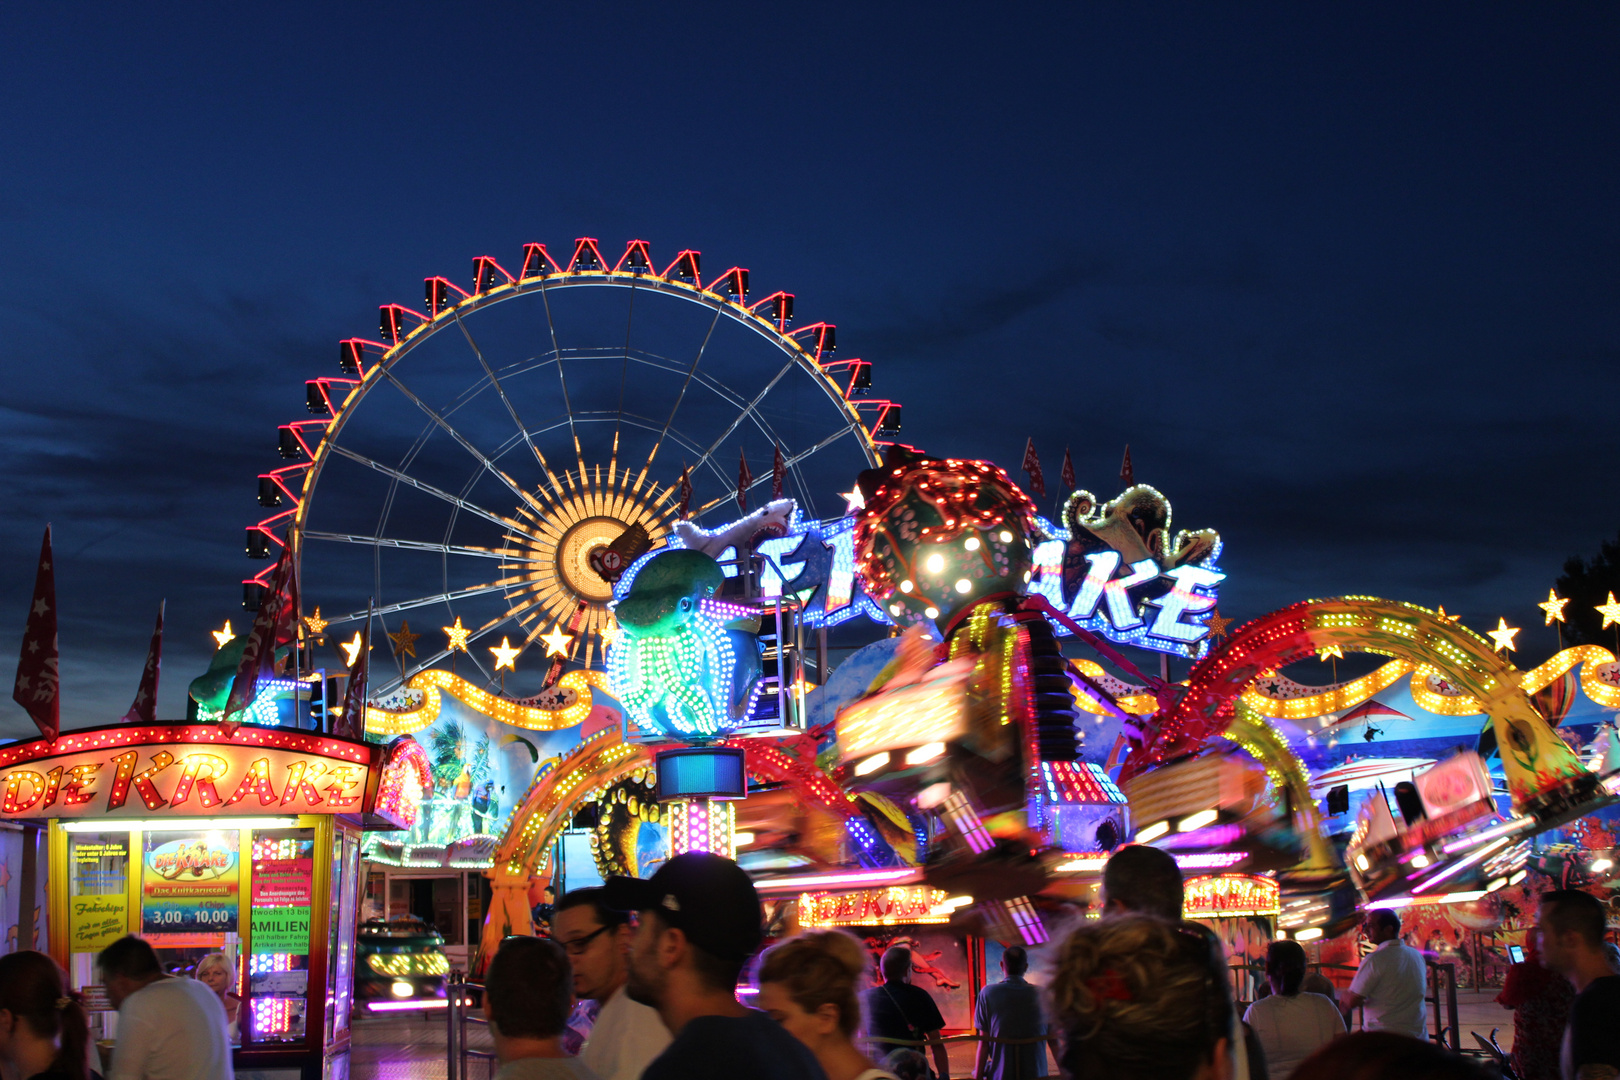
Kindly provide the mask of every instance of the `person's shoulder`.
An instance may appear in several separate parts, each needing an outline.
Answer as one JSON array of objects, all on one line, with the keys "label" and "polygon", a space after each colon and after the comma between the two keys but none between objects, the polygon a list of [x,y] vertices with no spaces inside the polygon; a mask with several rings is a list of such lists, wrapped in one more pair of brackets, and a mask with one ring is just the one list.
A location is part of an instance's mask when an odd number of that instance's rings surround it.
[{"label": "person's shoulder", "polygon": [[1620,1001],[1620,976],[1610,975],[1593,980],[1577,997],[1578,1004],[1584,1009],[1599,1007],[1607,1010]]}]

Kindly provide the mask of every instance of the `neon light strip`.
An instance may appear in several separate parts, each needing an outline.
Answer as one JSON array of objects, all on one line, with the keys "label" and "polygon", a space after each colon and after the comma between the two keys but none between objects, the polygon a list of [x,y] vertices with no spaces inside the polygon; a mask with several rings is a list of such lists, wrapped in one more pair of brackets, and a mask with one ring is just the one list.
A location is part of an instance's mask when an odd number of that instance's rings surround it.
[{"label": "neon light strip", "polygon": [[384,1012],[427,1009],[446,1008],[448,1003],[446,999],[425,999],[394,1001],[382,1001],[370,1003],[369,1010],[376,1012]]},{"label": "neon light strip", "polygon": [[922,881],[922,872],[920,868],[808,875],[768,879],[756,882],[756,888],[760,891],[809,891],[840,887],[867,887],[908,884]]},{"label": "neon light strip", "polygon": [[120,831],[139,829],[146,831],[202,830],[251,828],[256,829],[269,829],[290,828],[296,826],[298,818],[291,816],[279,817],[128,819],[103,819],[60,822],[61,830],[70,833]]},{"label": "neon light strip", "polygon": [[1412,891],[1415,894],[1428,891],[1466,869],[1482,861],[1492,853],[1508,843],[1508,838],[1502,837],[1490,843],[1439,872],[1414,887]]},{"label": "neon light strip", "polygon": [[1533,825],[1535,819],[1531,817],[1519,817],[1479,832],[1455,839],[1442,845],[1442,852],[1447,855],[1466,850],[1480,844],[1500,837],[1509,836]]}]

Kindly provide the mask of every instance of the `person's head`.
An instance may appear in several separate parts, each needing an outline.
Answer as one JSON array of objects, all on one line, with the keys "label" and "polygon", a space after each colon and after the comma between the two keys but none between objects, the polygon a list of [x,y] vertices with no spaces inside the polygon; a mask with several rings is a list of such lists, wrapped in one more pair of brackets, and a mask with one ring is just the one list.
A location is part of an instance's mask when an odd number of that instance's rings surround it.
[{"label": "person's head", "polygon": [[1020,977],[1027,972],[1029,964],[1027,952],[1022,946],[1013,945],[1006,948],[1002,955],[1001,964],[1004,975],[1009,978]]},{"label": "person's head", "polygon": [[1227,1080],[1231,1070],[1230,1042],[1233,1016],[1227,980],[1208,936],[1148,915],[1124,914],[1081,926],[1063,943],[1050,988],[1056,1021],[1068,1035],[1063,1065],[1074,1076],[1105,1076],[1119,1080]]},{"label": "person's head", "polygon": [[1388,1080],[1394,1076],[1404,1080],[1486,1080],[1488,1074],[1481,1065],[1432,1043],[1401,1034],[1363,1031],[1343,1035],[1324,1045],[1297,1066],[1293,1075],[1318,1080]]},{"label": "person's head", "polygon": [[206,955],[199,961],[195,970],[195,978],[209,987],[222,1001],[227,993],[234,991],[236,983],[235,965],[231,957],[223,952],[215,952]]},{"label": "person's head", "polygon": [[1620,946],[1611,941],[1605,941],[1603,947],[1606,959],[1612,971],[1616,974],[1620,974]]},{"label": "person's head", "polygon": [[880,961],[880,969],[885,982],[903,983],[909,980],[912,964],[912,956],[910,948],[904,945],[893,945],[882,954]]},{"label": "person's head", "polygon": [[1385,908],[1378,908],[1366,914],[1363,927],[1368,938],[1376,945],[1399,938],[1401,933],[1401,921],[1395,911]]},{"label": "person's head", "polygon": [[1337,989],[1329,978],[1319,972],[1309,972],[1302,980],[1300,986],[1300,992],[1321,994],[1330,998],[1337,998]]},{"label": "person's head", "polygon": [[1589,966],[1595,956],[1605,962],[1603,948],[1606,920],[1603,906],[1597,898],[1581,890],[1558,890],[1545,893],[1540,897],[1537,936],[1544,966],[1554,971],[1566,974],[1574,972],[1585,961]]},{"label": "person's head", "polygon": [[165,976],[152,946],[143,939],[132,935],[127,935],[110,944],[98,954],[97,962],[111,1004],[117,1009],[130,994]]},{"label": "person's head", "polygon": [[641,913],[631,938],[627,992],[633,1000],[658,1008],[677,999],[689,1003],[733,996],[740,971],[761,945],[763,913],[753,882],[734,861],[709,853],[685,852],[666,861],[649,880],[613,876],[605,885],[604,902],[613,909]]},{"label": "person's head", "polygon": [[496,1042],[497,1053],[503,1061],[535,1054],[525,1052],[559,1037],[565,1026],[573,1005],[572,977],[567,956],[561,946],[550,940],[531,937],[507,937],[490,962],[485,975],[484,1012]]},{"label": "person's head", "polygon": [[627,951],[631,932],[627,913],[613,910],[603,903],[604,888],[596,887],[568,891],[556,906],[552,922],[552,936],[567,952],[573,971],[573,990],[578,998],[605,1002],[625,983],[628,969]]},{"label": "person's head", "polygon": [[57,1044],[56,1067],[71,1080],[89,1080],[88,1050],[90,1042],[87,1016],[76,994],[68,993],[66,976],[50,957],[35,951],[21,951],[0,956],[0,1057],[13,1058],[20,1041],[30,1039]]},{"label": "person's head", "polygon": [[1152,847],[1134,844],[1118,849],[1105,864],[1102,877],[1105,913],[1138,912],[1155,915],[1176,923],[1182,918],[1184,887],[1180,869],[1171,854]]},{"label": "person's head", "polygon": [[856,986],[870,962],[865,947],[851,935],[835,929],[802,934],[767,950],[758,969],[759,992],[757,1005],[813,1051],[821,1051],[833,1044],[849,1042],[862,1021]]},{"label": "person's head", "polygon": [[883,1068],[894,1075],[899,1080],[928,1080],[930,1073],[927,1057],[918,1050],[909,1048],[898,1048],[889,1053],[883,1062]]},{"label": "person's head", "polygon": [[1302,946],[1291,939],[1271,942],[1267,949],[1266,964],[1266,974],[1273,993],[1286,996],[1293,996],[1299,993],[1307,970],[1307,958]]}]

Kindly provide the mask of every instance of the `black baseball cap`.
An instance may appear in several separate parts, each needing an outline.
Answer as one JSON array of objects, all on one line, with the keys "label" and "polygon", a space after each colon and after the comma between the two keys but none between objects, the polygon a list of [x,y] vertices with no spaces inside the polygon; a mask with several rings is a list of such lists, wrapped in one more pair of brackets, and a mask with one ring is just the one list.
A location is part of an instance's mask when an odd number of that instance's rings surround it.
[{"label": "black baseball cap", "polygon": [[743,961],[757,951],[763,939],[762,910],[754,883],[736,862],[711,853],[686,852],[669,859],[648,880],[614,875],[604,883],[603,906],[620,911],[656,911],[668,925],[681,929],[692,944],[721,960]]}]

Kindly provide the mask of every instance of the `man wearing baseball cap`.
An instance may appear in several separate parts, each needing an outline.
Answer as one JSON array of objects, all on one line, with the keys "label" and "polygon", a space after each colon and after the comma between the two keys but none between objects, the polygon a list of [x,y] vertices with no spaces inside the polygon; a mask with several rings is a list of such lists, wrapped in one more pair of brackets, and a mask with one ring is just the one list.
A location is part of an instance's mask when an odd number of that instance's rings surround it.
[{"label": "man wearing baseball cap", "polygon": [[609,908],[640,913],[631,941],[628,996],[655,1009],[674,1038],[668,1048],[645,1069],[641,1080],[682,1080],[717,1077],[770,1080],[827,1080],[812,1051],[764,1013],[742,1006],[735,995],[741,969],[762,944],[762,911],[754,885],[737,863],[713,854],[689,852],[672,857],[648,880],[614,876],[605,883],[604,904]]}]

